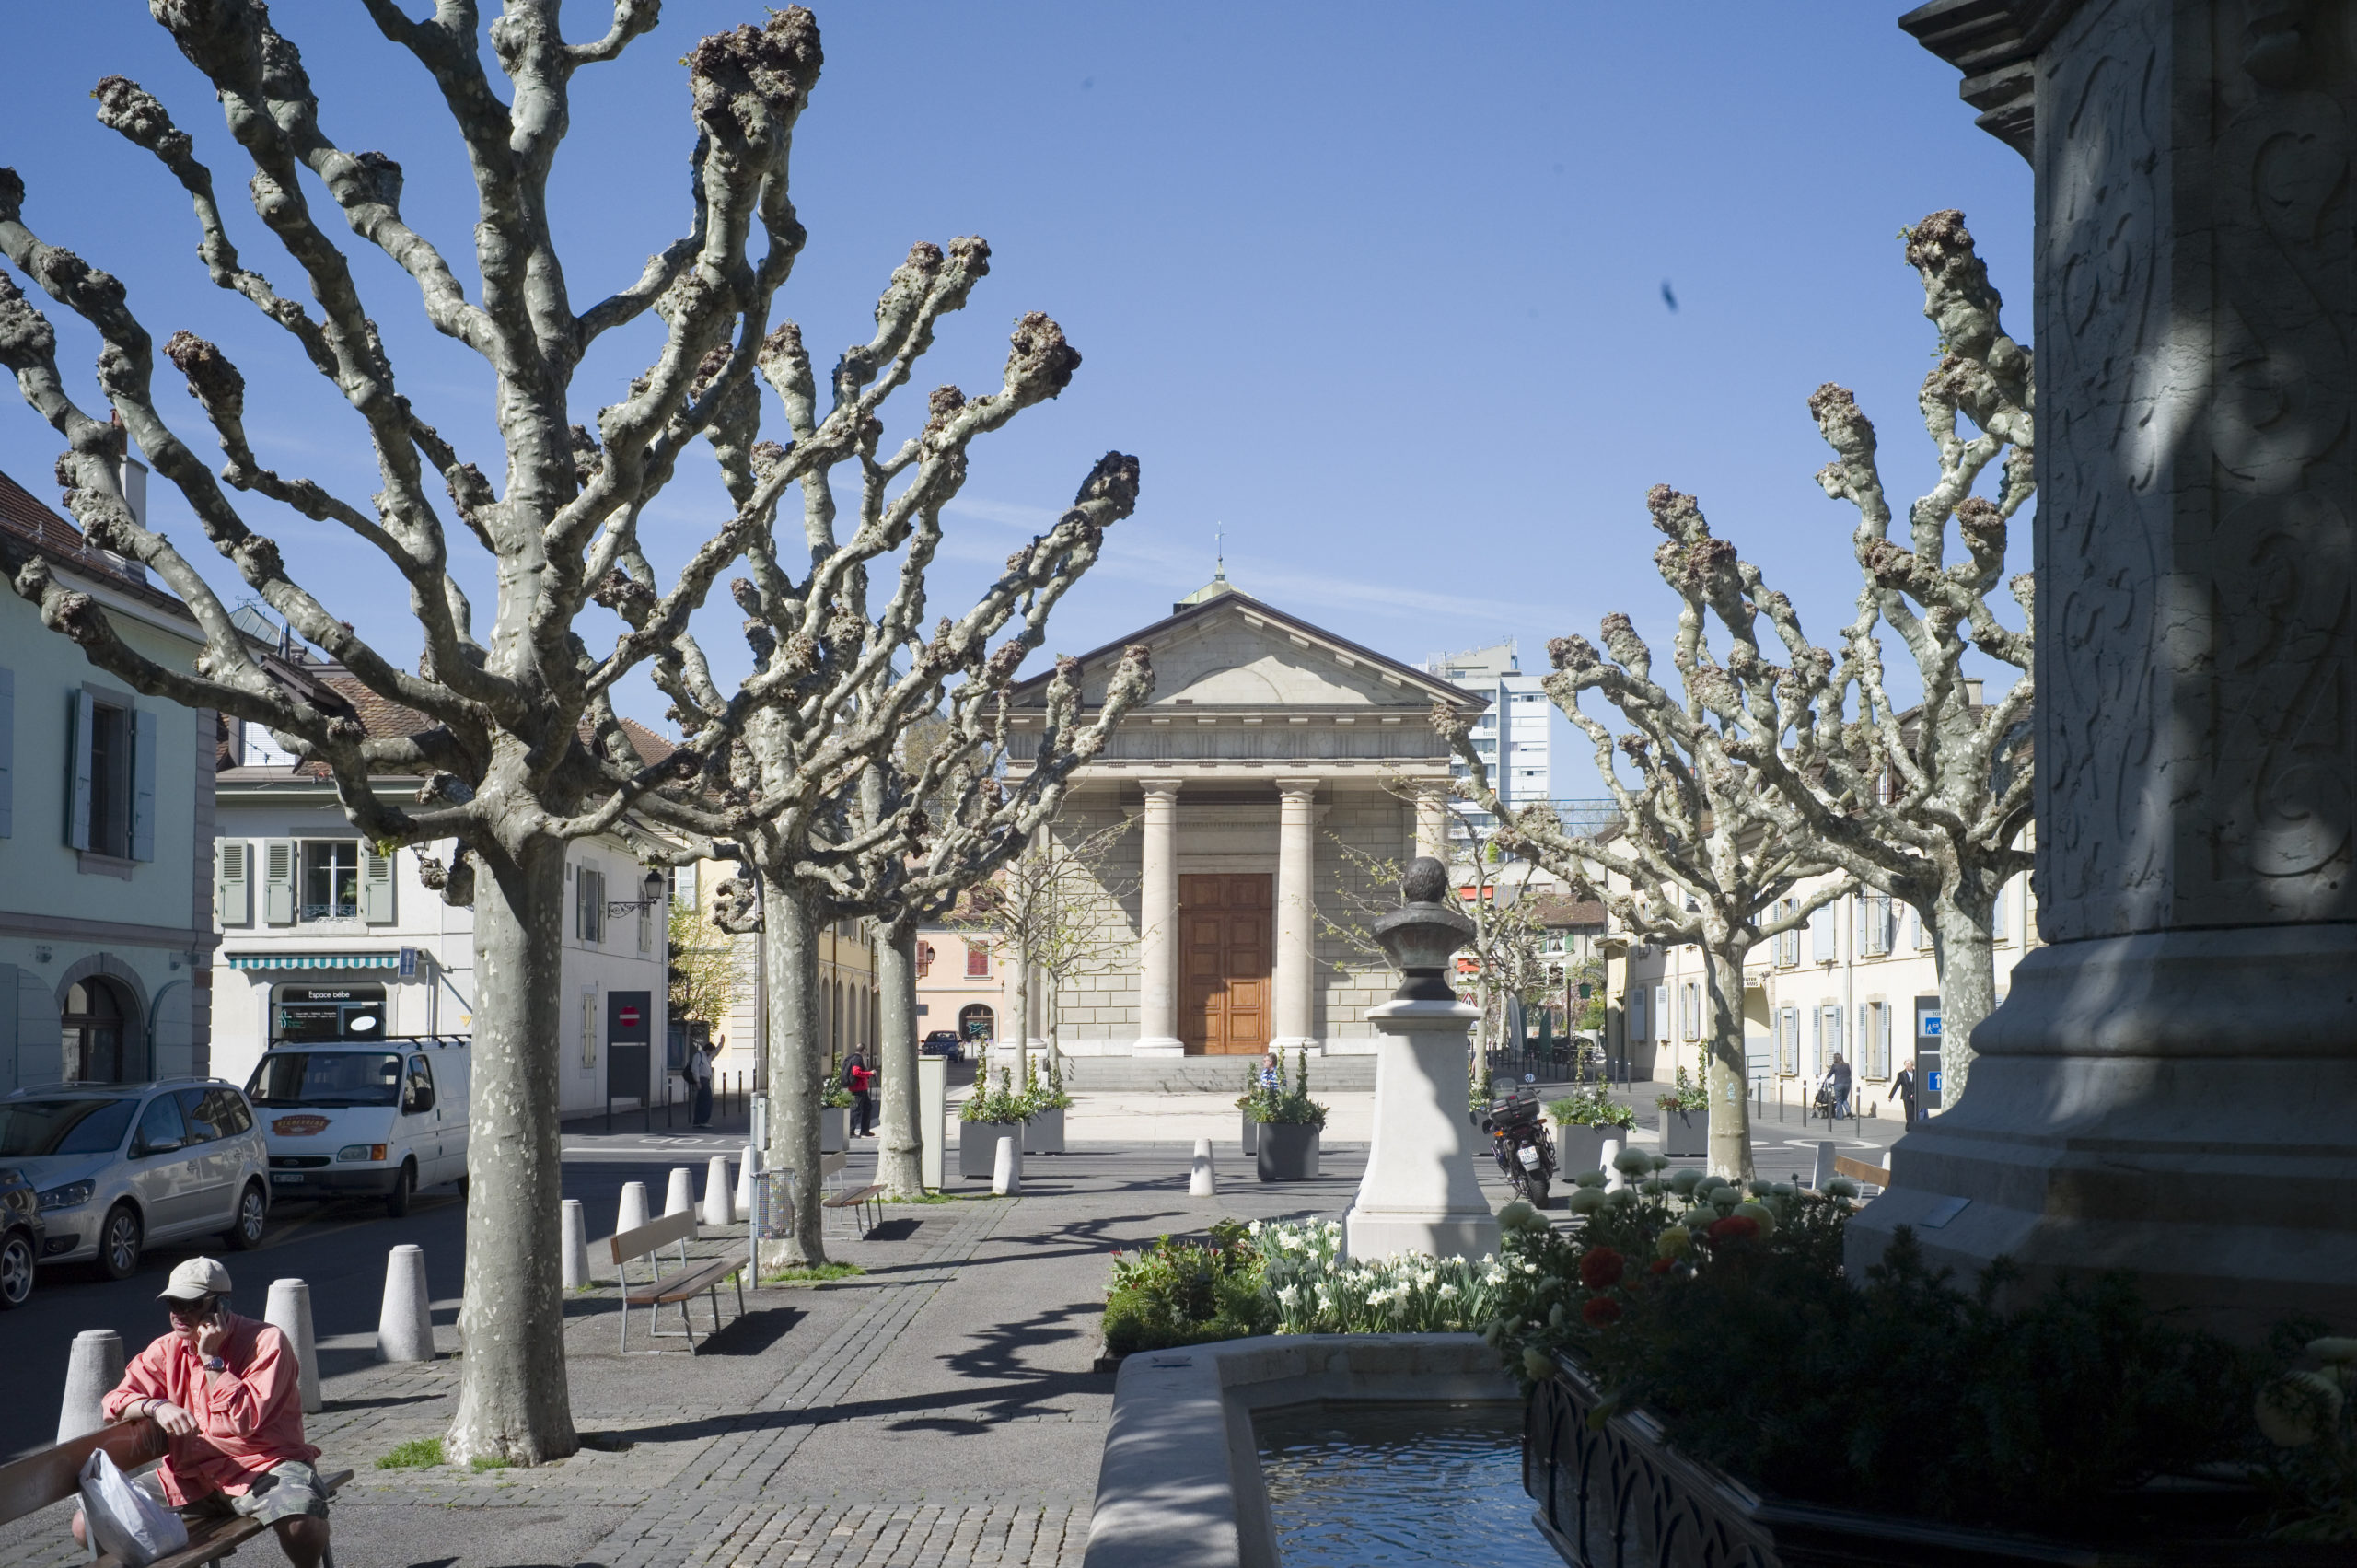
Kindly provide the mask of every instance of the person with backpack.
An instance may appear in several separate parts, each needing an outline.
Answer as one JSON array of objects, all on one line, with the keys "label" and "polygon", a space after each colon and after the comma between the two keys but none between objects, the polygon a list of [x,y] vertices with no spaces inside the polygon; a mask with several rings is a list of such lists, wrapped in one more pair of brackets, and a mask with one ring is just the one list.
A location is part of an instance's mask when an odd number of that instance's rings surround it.
[{"label": "person with backpack", "polygon": [[691,1043],[683,1072],[691,1086],[693,1097],[692,1124],[698,1128],[708,1127],[713,1112],[713,1070],[702,1042]]}]

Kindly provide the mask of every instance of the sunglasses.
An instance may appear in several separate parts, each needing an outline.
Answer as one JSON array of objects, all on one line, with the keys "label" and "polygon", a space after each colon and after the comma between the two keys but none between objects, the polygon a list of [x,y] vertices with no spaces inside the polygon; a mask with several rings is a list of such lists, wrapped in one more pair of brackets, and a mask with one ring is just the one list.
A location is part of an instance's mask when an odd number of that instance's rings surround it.
[{"label": "sunglasses", "polygon": [[218,1297],[208,1295],[192,1301],[171,1300],[167,1303],[169,1315],[177,1321],[201,1321],[213,1317]]}]

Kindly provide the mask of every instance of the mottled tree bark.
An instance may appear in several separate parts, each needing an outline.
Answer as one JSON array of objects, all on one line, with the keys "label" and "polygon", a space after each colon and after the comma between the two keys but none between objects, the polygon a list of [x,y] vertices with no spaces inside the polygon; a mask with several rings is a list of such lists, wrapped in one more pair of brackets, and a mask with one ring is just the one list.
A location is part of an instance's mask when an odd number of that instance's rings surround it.
[{"label": "mottled tree bark", "polygon": [[822,1049],[817,1030],[818,939],[820,927],[808,893],[797,886],[768,880],[763,889],[763,935],[768,958],[769,1081],[767,1169],[793,1171],[789,1233],[779,1250],[779,1260],[792,1268],[826,1262],[821,1221],[819,1098]]},{"label": "mottled tree bark", "polygon": [[557,1106],[561,1057],[568,1040],[561,976],[565,845],[535,838],[514,856],[496,851],[482,856],[474,888],[475,971],[464,1286],[459,1317],[465,1374],[449,1433],[459,1452],[505,1455],[528,1465],[564,1457],[578,1447],[569,1409],[561,1277],[562,1167]]},{"label": "mottled tree bark", "polygon": [[1973,1054],[1970,1044],[1972,1033],[1994,1009],[1993,897],[1978,889],[1950,889],[1934,903],[1933,927],[1941,997],[1941,1099],[1943,1106],[1954,1105],[1968,1081]]},{"label": "mottled tree bark", "polygon": [[1757,1175],[1748,1118],[1749,1107],[1743,1010],[1743,969],[1750,946],[1724,934],[1701,945],[1706,958],[1704,986],[1710,1016],[1709,1067],[1705,1079],[1709,1095],[1708,1156],[1711,1171],[1724,1179],[1747,1181]]},{"label": "mottled tree bark", "polygon": [[877,1179],[893,1201],[923,1197],[918,1069],[920,1057],[915,993],[915,922],[905,916],[882,930],[877,950],[883,1100]]}]

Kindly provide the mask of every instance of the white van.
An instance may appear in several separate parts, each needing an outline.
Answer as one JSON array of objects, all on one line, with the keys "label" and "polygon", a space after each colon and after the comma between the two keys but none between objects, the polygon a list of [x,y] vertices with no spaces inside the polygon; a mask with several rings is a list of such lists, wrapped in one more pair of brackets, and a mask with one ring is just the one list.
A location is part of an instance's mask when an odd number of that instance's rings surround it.
[{"label": "white van", "polygon": [[266,1138],[273,1198],[382,1195],[392,1217],[406,1214],[413,1191],[455,1181],[465,1192],[470,1074],[470,1051],[463,1040],[395,1039],[364,1042],[276,1044],[262,1057],[246,1091]]}]

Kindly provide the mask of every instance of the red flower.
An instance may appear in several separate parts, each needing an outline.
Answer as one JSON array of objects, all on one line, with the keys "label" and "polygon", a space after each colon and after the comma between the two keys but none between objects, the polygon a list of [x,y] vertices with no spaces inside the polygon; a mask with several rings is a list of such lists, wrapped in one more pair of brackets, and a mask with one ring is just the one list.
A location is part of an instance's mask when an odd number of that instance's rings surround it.
[{"label": "red flower", "polygon": [[1724,1246],[1732,1241],[1756,1239],[1760,1232],[1756,1221],[1748,1216],[1731,1215],[1713,1222],[1708,1226],[1705,1234],[1710,1244],[1715,1248]]},{"label": "red flower", "polygon": [[1665,1274],[1671,1271],[1675,1264],[1674,1259],[1656,1259],[1649,1265],[1648,1272],[1656,1275]]},{"label": "red flower", "polygon": [[1608,1288],[1620,1281],[1625,1271],[1625,1259],[1620,1252],[1608,1247],[1598,1246],[1587,1250],[1581,1260],[1579,1273],[1582,1284],[1592,1291]]},{"label": "red flower", "polygon": [[1600,1328],[1617,1320],[1623,1313],[1619,1304],[1608,1297],[1596,1296],[1588,1300],[1583,1309],[1583,1318],[1589,1326]]}]

